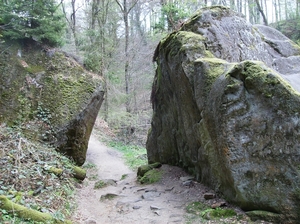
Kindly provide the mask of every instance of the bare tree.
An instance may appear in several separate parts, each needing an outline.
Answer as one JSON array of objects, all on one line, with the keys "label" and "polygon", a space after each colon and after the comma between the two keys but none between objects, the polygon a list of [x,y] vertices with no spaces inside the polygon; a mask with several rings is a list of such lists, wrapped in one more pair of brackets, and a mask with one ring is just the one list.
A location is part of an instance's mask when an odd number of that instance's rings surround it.
[{"label": "bare tree", "polygon": [[129,100],[130,92],[130,82],[129,63],[129,50],[128,52],[129,46],[129,14],[130,12],[136,4],[137,4],[138,0],[134,0],[130,2],[127,0],[123,0],[123,3],[120,2],[120,0],[115,0],[118,5],[119,5],[123,18],[123,19],[125,26],[125,65],[124,69],[125,75],[125,90],[127,98],[126,103],[126,111],[130,113],[131,112],[130,103],[130,98]]},{"label": "bare tree", "polygon": [[67,22],[72,33],[74,39],[76,51],[78,54],[79,41],[77,33],[78,33],[77,30],[77,11],[83,6],[76,7],[76,0],[71,0],[71,13],[72,14],[68,15],[65,4],[64,0],[61,0],[61,4],[63,12],[65,16]]},{"label": "bare tree", "polygon": [[265,14],[259,2],[259,0],[255,0],[256,4],[258,10],[262,16],[263,17],[264,25],[268,25],[268,22]]}]

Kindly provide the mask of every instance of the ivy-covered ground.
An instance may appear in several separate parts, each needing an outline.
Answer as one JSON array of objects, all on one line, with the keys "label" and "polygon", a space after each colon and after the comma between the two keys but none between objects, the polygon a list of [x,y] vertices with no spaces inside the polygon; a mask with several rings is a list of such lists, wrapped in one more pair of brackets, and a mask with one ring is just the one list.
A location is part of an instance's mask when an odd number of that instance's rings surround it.
[{"label": "ivy-covered ground", "polygon": [[[0,223],[37,223],[32,220],[26,215],[19,215],[25,212],[16,211],[14,205],[20,205],[33,211],[43,212],[41,214],[50,214],[53,219],[46,221],[49,223],[63,221],[67,220],[76,206],[73,199],[74,195],[74,186],[76,183],[72,173],[73,163],[66,157],[60,154],[49,146],[41,142],[31,140],[23,136],[21,131],[16,128],[11,128],[2,124],[0,127],[0,215]],[[13,207],[8,209],[3,202],[7,199],[13,202]]]}]

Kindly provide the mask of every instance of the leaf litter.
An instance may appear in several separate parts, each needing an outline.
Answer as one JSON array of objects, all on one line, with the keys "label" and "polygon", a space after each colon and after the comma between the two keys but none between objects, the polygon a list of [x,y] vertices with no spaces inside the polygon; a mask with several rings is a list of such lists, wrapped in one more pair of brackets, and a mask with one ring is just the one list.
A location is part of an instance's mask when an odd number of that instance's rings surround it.
[{"label": "leaf litter", "polygon": [[[4,124],[0,124],[0,194],[5,196],[12,201],[26,207],[40,211],[49,213],[55,218],[62,221],[70,216],[76,205],[73,199],[76,181],[72,176],[72,170],[73,162],[68,158],[59,153],[52,147],[44,143],[33,141],[27,138],[15,129],[8,127]],[[0,207],[0,222],[9,223],[8,221],[13,218],[7,212]],[[57,175],[51,172],[51,168],[61,169],[63,172]]]}]

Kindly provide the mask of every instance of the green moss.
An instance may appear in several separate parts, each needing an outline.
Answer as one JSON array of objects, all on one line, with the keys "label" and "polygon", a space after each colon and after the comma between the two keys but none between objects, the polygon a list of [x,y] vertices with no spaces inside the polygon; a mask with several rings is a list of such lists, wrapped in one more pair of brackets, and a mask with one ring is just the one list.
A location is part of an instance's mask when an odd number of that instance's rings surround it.
[{"label": "green moss", "polygon": [[118,195],[110,193],[103,195],[100,197],[100,201],[109,200],[111,200],[118,196]]},{"label": "green moss", "polygon": [[198,216],[202,218],[209,219],[218,219],[231,217],[237,215],[235,211],[231,209],[225,209],[219,208],[213,209],[211,208],[207,205],[201,202],[192,202],[186,206],[186,209],[187,213],[192,214]]},{"label": "green moss", "polygon": [[[298,113],[299,109],[299,101],[300,93],[294,89],[278,74],[273,70],[267,67],[264,63],[257,61],[245,61],[245,62],[235,65],[231,71],[229,71],[227,75],[229,75],[243,82],[246,90],[251,93],[251,92],[263,97],[268,98],[272,98],[272,105],[275,109],[284,111],[288,114]],[[277,99],[275,102],[273,99]],[[265,101],[267,102],[271,102],[271,101]]]},{"label": "green moss", "polygon": [[141,178],[139,179],[140,183],[145,184],[149,184],[157,182],[161,179],[162,174],[161,171],[154,169],[152,169],[145,173],[145,175]]},{"label": "green moss", "polygon": [[204,74],[203,76],[203,80],[200,81],[202,81],[205,88],[202,92],[204,95],[203,99],[206,99],[208,95],[209,94],[213,84],[220,76],[224,74],[234,66],[234,64],[227,63],[227,62],[221,59],[215,58],[201,58],[203,59],[199,59],[195,60],[195,67],[197,67],[200,73],[200,71]]},{"label": "green moss", "polygon": [[225,218],[232,217],[237,215],[235,211],[231,209],[226,209],[216,208],[209,212],[209,216],[212,218],[216,219],[221,218]]},{"label": "green moss", "polygon": [[0,209],[6,210],[7,211],[19,217],[27,220],[31,220],[35,222],[49,223],[72,223],[69,221],[61,221],[57,220],[49,214],[47,213],[43,213],[36,210],[30,209],[21,205],[18,204],[11,201],[6,197],[4,195],[0,195]]},{"label": "green moss", "polygon": [[80,167],[76,166],[72,166],[72,173],[73,177],[79,180],[83,181],[86,177],[86,170]]},{"label": "green moss", "polygon": [[200,215],[204,210],[209,209],[209,206],[201,202],[193,202],[189,204],[186,207],[186,208],[187,213],[198,215]]},{"label": "green moss", "polygon": [[36,66],[29,66],[25,68],[26,71],[33,74],[45,71],[45,68],[43,66],[39,65],[34,65]]},{"label": "green moss", "polygon": [[148,171],[152,170],[152,167],[148,165],[143,165],[138,167],[137,176],[139,177],[143,177]]},{"label": "green moss", "polygon": [[98,189],[103,188],[107,186],[107,183],[102,180],[97,181],[94,185],[94,189]]},{"label": "green moss", "polygon": [[124,174],[122,175],[120,180],[123,180],[127,178],[128,176],[128,174]]}]

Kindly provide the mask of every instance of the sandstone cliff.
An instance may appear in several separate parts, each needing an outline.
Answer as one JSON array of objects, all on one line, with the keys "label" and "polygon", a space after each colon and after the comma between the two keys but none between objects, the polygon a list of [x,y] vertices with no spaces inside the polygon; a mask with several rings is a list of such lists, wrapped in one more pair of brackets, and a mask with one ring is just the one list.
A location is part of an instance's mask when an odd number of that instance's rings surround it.
[{"label": "sandstone cliff", "polygon": [[103,99],[102,80],[94,74],[87,71],[72,58],[57,49],[48,49],[44,48],[32,41],[25,41],[21,46],[14,43],[0,43],[0,121],[3,126],[4,124],[17,126],[30,137],[39,140],[46,141],[56,146],[57,149],[73,158],[78,165],[84,164],[88,142],[92,129]]},{"label": "sandstone cliff", "polygon": [[224,7],[210,7],[201,10],[177,31],[169,35],[161,41],[154,56],[157,66],[152,92],[153,118],[147,141],[147,150],[149,162],[158,162],[181,166],[195,175],[197,180],[211,187],[224,196],[227,200],[236,204],[246,211],[262,210],[269,213],[272,221],[278,222],[293,223],[300,219],[300,170],[299,166],[300,162],[300,88],[298,78],[300,74],[300,47],[274,29],[259,25],[253,26],[237,14]]}]

